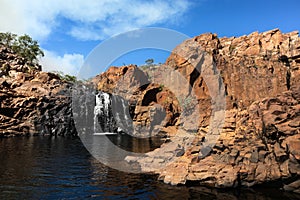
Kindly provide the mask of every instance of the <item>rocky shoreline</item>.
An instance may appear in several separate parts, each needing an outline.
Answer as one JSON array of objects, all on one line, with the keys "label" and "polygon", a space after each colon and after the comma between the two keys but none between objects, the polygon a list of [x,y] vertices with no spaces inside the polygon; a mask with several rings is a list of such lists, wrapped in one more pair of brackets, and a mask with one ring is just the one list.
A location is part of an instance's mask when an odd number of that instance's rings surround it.
[{"label": "rocky shoreline", "polygon": [[[127,158],[128,162],[139,163],[143,172],[157,173],[160,180],[172,185],[189,184],[202,185],[219,188],[246,187],[277,182],[281,183],[276,186],[285,190],[300,193],[300,39],[297,31],[285,34],[276,29],[262,33],[255,32],[246,36],[226,38],[218,38],[216,34],[203,34],[188,40],[178,46],[163,65],[151,67],[143,70],[134,65],[119,67],[112,67],[92,80],[97,89],[112,94],[116,93],[128,101],[130,105],[129,110],[136,128],[133,134],[159,134],[168,138],[168,142],[142,158]],[[72,116],[71,103],[71,84],[60,79],[57,75],[40,71],[40,66],[24,66],[21,59],[15,56],[8,49],[0,48],[1,74],[0,85],[0,137],[42,134],[54,135],[77,134]],[[211,88],[218,88],[224,87],[224,98],[226,105],[224,113],[224,123],[220,128],[217,141],[207,156],[201,157],[202,147],[210,132],[210,119],[214,104]],[[178,89],[183,85],[168,69],[181,75],[189,84],[189,89],[181,89],[176,93],[168,87],[164,73],[171,77],[170,81],[173,87]],[[199,52],[191,47],[202,48],[204,58],[209,57],[209,62],[204,61],[197,71],[192,61],[199,59]],[[152,123],[154,116],[160,116],[164,111],[164,119],[160,119],[159,123]],[[194,131],[197,133],[190,142],[187,135]],[[155,76],[156,83],[151,83],[151,76]],[[177,158],[168,163],[168,156]],[[176,134],[182,134],[181,140],[177,140]],[[189,99],[192,90],[194,94],[194,99]],[[172,142],[176,145],[163,148]],[[199,113],[198,118],[194,117],[195,113]],[[159,73],[154,70],[159,66]],[[210,77],[205,79],[206,74]],[[209,81],[213,82],[210,86]]]},{"label": "rocky shoreline", "polygon": [[[263,33],[255,33],[237,38],[218,38],[213,34],[205,34],[191,39],[197,42],[208,52],[212,55],[223,79],[226,90],[226,111],[225,122],[219,138],[209,156],[199,160],[195,158],[202,149],[196,145],[186,150],[184,155],[175,163],[158,172],[161,180],[167,183],[176,184],[184,184],[189,181],[221,188],[225,187],[250,186],[280,180],[284,189],[300,193],[300,182],[299,178],[300,168],[300,123],[300,90],[299,86],[300,78],[299,60],[300,56],[300,41],[297,32],[283,34],[276,29]],[[183,71],[189,66],[174,55],[166,62]],[[205,102],[205,91],[204,94],[198,93],[199,102]],[[193,84],[194,89],[197,90],[199,86],[205,89],[205,85]],[[199,122],[204,128],[207,122],[203,120]],[[198,145],[202,139],[193,142]],[[187,74],[187,79],[191,78],[191,74]]]},{"label": "rocky shoreline", "polygon": [[[256,185],[279,182],[277,186],[286,190],[300,193],[300,123],[300,68],[300,41],[297,31],[285,34],[277,29],[262,33],[256,32],[246,36],[227,38],[218,38],[216,34],[203,34],[182,43],[176,48],[166,62],[166,64],[159,66],[159,73],[154,76],[157,83],[146,84],[142,79],[141,70],[133,66],[117,68],[110,68],[107,72],[96,77],[94,81],[98,84],[98,89],[111,93],[124,91],[124,98],[132,102],[135,106],[132,112],[134,116],[144,116],[138,118],[145,126],[149,126],[150,108],[157,109],[156,104],[160,104],[166,111],[166,115],[172,120],[166,122],[160,130],[166,134],[175,145],[171,146],[167,144],[141,158],[128,157],[127,162],[138,162],[144,172],[151,172],[159,174],[159,179],[166,183],[174,185],[190,183],[220,188],[237,187],[250,187]],[[217,76],[222,78],[224,84],[226,105],[225,120],[217,141],[209,155],[203,158],[199,158],[203,147],[203,143],[209,133],[210,117],[213,106],[207,80],[213,80]],[[184,105],[177,102],[174,93],[166,88],[161,88],[161,84],[167,76],[161,75],[165,69],[165,65],[179,73],[187,80],[195,94],[200,116],[195,120],[190,121],[180,117],[175,113],[181,113]],[[205,56],[212,56],[211,63],[202,63],[206,68],[196,71],[193,62],[199,56],[199,52],[192,50],[196,46],[206,52]],[[189,137],[183,136],[182,140],[178,141],[174,134],[189,134],[191,125],[199,125],[197,131],[197,137],[187,143]],[[210,79],[204,80],[203,75],[208,66],[215,66],[211,70],[220,72],[210,74]],[[141,103],[146,97],[150,90],[153,98],[145,104]],[[171,78],[172,85],[180,89],[182,83]],[[195,104],[191,104],[192,111],[184,114],[193,118]],[[127,86],[132,83],[130,88],[118,90],[120,82]],[[214,81],[210,88],[220,88],[219,82]],[[190,93],[181,90],[180,96],[187,97]],[[146,69],[143,73],[151,75],[151,69]],[[173,162],[168,162],[170,157],[178,157]],[[170,101],[166,101],[167,95],[171,97]],[[173,76],[168,71],[168,76]],[[138,123],[137,119],[134,123]]]}]

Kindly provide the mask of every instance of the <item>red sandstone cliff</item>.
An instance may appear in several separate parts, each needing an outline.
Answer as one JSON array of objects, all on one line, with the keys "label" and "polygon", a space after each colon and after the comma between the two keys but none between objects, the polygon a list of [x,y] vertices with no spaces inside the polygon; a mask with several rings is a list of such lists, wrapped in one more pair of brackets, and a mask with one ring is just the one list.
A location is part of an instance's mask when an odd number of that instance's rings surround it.
[{"label": "red sandstone cliff", "polygon": [[[151,153],[146,154],[146,158],[128,158],[128,162],[140,162],[144,172],[158,173],[161,180],[174,185],[191,182],[216,187],[226,187],[249,186],[278,181],[284,189],[300,193],[300,88],[300,43],[298,32],[284,34],[277,29],[262,33],[253,33],[247,36],[227,38],[218,38],[216,34],[203,34],[186,41],[179,45],[163,65],[143,71],[135,66],[114,67],[92,80],[99,90],[119,94],[130,102],[130,113],[134,121],[136,134],[149,134],[148,130],[169,136],[174,145],[167,146],[168,143]],[[34,134],[41,130],[48,134],[63,134],[67,132],[75,132],[70,103],[70,99],[67,95],[70,86],[53,74],[41,72],[38,68],[33,69],[26,66],[6,49],[0,49],[2,72],[0,97],[1,101],[0,112],[0,136]],[[212,99],[213,93],[223,87],[226,106],[225,119],[217,141],[207,156],[199,157],[203,149],[203,145],[210,132],[210,121],[213,107],[215,103]],[[195,130],[197,134],[191,142],[185,136]],[[154,116],[165,117],[159,120],[163,123],[152,123]],[[202,64],[195,67],[193,62],[204,57]],[[181,141],[174,137],[175,133],[185,135]],[[191,88],[186,88],[182,81],[187,82]],[[168,163],[169,156],[177,158]],[[188,98],[193,90],[195,98]],[[155,76],[155,82],[151,84],[153,80],[150,76]],[[199,117],[193,117],[198,113]],[[37,126],[43,126],[40,130]]]},{"label": "red sandstone cliff", "polygon": [[[285,189],[300,193],[300,85],[300,41],[297,31],[285,34],[277,29],[262,33],[255,32],[246,36],[226,38],[218,38],[216,34],[203,34],[186,41],[179,45],[173,52],[161,69],[163,72],[165,65],[185,78],[194,92],[198,106],[192,107],[195,110],[184,114],[191,115],[199,110],[199,118],[195,121],[186,121],[180,118],[183,104],[179,105],[179,99],[170,88],[162,88],[151,93],[152,98],[146,97],[147,91],[159,88],[159,84],[147,84],[147,79],[137,67],[132,67],[113,68],[100,76],[98,88],[110,92],[116,86],[113,84],[129,73],[130,80],[125,78],[123,82],[127,86],[133,87],[134,91],[124,98],[130,97],[134,105],[133,112],[137,122],[139,115],[144,116],[143,120],[147,121],[147,107],[157,104],[161,104],[165,110],[173,106],[177,109],[168,110],[169,123],[165,123],[166,128],[161,130],[172,136],[178,127],[181,132],[189,131],[189,126],[196,124],[198,135],[189,147],[184,144],[171,147],[166,152],[178,157],[173,163],[164,162],[166,151],[156,150],[155,153],[148,153],[146,159],[127,158],[129,162],[141,162],[145,172],[154,172],[160,174],[160,179],[167,183],[174,184],[183,184],[190,182],[217,187],[226,187],[249,186],[276,181],[280,181]],[[212,109],[211,88],[221,88],[220,82],[223,82],[226,105],[225,121],[216,144],[208,156],[200,159],[202,144],[208,134]],[[211,64],[203,63],[197,71],[192,62],[202,55],[192,49],[198,47],[206,52],[204,57],[211,57]],[[166,99],[169,95],[172,99],[168,105],[162,104],[159,98]],[[166,77],[156,74],[155,78],[157,83],[163,82]],[[143,108],[138,104],[148,98],[147,106]],[[172,79],[174,86],[180,88],[181,83]],[[190,95],[185,90],[181,90],[180,96]],[[209,88],[206,81],[223,80],[214,82]],[[155,165],[166,166],[157,170]],[[210,78],[204,78],[208,73]],[[123,90],[127,93],[130,89]]]}]

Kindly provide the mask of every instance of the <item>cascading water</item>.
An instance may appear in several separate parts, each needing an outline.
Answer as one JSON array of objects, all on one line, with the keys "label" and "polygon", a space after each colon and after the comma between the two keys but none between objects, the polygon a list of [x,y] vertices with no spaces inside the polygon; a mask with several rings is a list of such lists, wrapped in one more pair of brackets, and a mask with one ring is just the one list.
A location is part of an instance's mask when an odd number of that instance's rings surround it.
[{"label": "cascading water", "polygon": [[95,96],[96,100],[94,110],[94,133],[117,133],[124,132],[128,133],[133,130],[132,125],[132,121],[129,114],[128,103],[122,97],[113,95],[101,91]]},{"label": "cascading water", "polygon": [[114,126],[113,122],[113,118],[111,110],[111,100],[109,94],[102,92],[98,92],[100,93],[96,94],[96,103],[94,109],[94,132],[96,133],[100,133],[113,132]]},{"label": "cascading water", "polygon": [[112,111],[113,109],[115,119],[118,127],[116,128],[118,129],[117,132],[121,131],[129,134],[133,132],[133,122],[131,116],[130,118],[129,109],[129,103],[125,99],[121,97],[116,95],[112,95],[111,97],[112,101]]}]

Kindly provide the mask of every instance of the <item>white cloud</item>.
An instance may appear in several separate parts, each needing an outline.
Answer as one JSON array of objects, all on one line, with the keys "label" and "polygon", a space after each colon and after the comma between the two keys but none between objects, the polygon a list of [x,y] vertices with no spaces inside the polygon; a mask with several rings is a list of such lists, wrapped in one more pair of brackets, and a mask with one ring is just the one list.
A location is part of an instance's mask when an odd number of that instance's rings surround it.
[{"label": "white cloud", "polygon": [[47,72],[56,71],[60,71],[64,73],[65,74],[74,75],[76,76],[80,69],[84,61],[84,59],[83,55],[79,54],[65,54],[62,56],[60,56],[53,52],[45,50],[43,50],[45,54],[45,56],[40,59],[40,63],[43,67],[43,71],[49,71]]},{"label": "white cloud", "polygon": [[[186,12],[190,6],[189,0],[94,0],[62,0],[30,0],[26,1],[22,0],[1,0],[0,9],[0,32],[11,32],[19,34],[28,34],[33,38],[40,41],[47,40],[51,33],[62,28],[66,30],[66,34],[70,35],[79,40],[101,40],[122,32],[142,27],[153,26],[163,23],[169,24],[174,22]],[[45,57],[41,58],[41,63],[43,66],[44,71],[61,71],[67,74],[75,75],[78,71],[83,62],[83,56],[79,54],[66,54],[61,56],[52,51],[45,51]]]},{"label": "white cloud", "polygon": [[55,28],[59,29],[63,24],[58,20],[63,18],[72,21],[68,34],[78,39],[85,40],[94,40],[103,39],[109,36],[136,28],[148,26],[153,26],[162,23],[170,23],[181,17],[187,11],[190,6],[189,0],[152,0],[148,1],[140,0],[103,0],[99,1],[93,0],[76,1],[72,0],[30,0],[26,1],[22,0],[1,0],[0,14],[0,31],[9,31],[21,34],[26,33],[30,34],[35,39],[45,39]]},{"label": "white cloud", "polygon": [[31,35],[35,39],[41,39],[47,37],[55,26],[55,18],[58,12],[58,9],[52,5],[50,1],[49,2],[45,1],[45,2],[37,0],[24,1],[20,0],[1,0],[0,14],[0,31],[8,31],[13,32],[18,34],[22,34],[26,33]]}]

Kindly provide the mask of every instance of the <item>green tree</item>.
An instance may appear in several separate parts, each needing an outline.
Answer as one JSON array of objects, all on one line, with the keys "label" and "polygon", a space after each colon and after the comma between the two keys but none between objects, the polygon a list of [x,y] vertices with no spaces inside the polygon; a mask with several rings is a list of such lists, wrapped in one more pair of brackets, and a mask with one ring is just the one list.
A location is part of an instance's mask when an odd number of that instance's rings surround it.
[{"label": "green tree", "polygon": [[15,53],[24,59],[26,63],[31,64],[37,64],[38,62],[38,57],[40,57],[44,56],[44,52],[41,50],[39,45],[37,41],[32,39],[29,35],[26,34],[21,36],[16,36],[18,35],[11,33],[7,32],[5,33],[0,33],[0,44],[1,44],[10,49]]},{"label": "green tree", "polygon": [[144,62],[148,65],[152,65],[154,61],[154,59],[150,58],[151,59],[148,59]]},{"label": "green tree", "polygon": [[0,44],[4,45],[6,47],[11,48],[13,44],[17,37],[17,35],[9,32],[5,32],[7,33],[0,33]]},{"label": "green tree", "polygon": [[65,74],[61,71],[53,71],[51,72],[59,76],[60,79],[63,80],[70,82],[77,82],[77,80],[76,76],[72,76],[72,75]]}]

